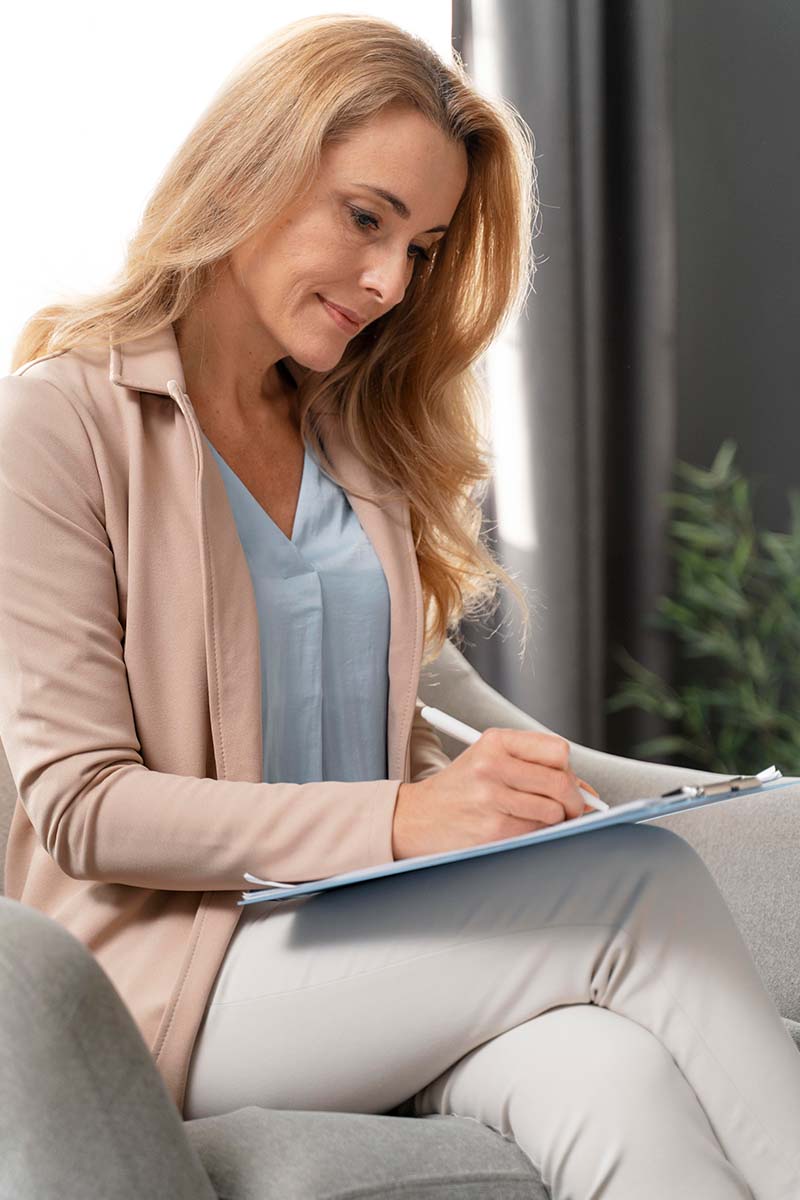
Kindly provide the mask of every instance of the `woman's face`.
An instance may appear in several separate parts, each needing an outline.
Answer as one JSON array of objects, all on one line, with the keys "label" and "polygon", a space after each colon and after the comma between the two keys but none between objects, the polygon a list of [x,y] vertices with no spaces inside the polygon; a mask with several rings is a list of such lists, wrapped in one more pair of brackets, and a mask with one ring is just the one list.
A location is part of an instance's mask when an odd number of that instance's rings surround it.
[{"label": "woman's face", "polygon": [[[467,156],[462,144],[452,142],[415,110],[386,110],[343,142],[324,149],[319,176],[305,197],[274,223],[262,228],[229,255],[233,281],[245,306],[244,320],[258,330],[258,339],[274,361],[287,356],[312,370],[325,371],[336,365],[350,339],[401,301],[416,268],[416,257],[428,253],[452,218],[467,182]],[[358,326],[335,316],[325,301],[352,311],[361,321]],[[374,191],[374,186],[394,195],[402,210]]]}]

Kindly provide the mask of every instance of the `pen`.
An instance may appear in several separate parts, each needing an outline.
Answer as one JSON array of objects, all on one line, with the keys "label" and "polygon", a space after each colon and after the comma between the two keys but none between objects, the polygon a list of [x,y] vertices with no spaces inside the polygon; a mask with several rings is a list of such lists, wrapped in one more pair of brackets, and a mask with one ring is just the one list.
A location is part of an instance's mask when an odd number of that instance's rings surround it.
[{"label": "pen", "polygon": [[[473,744],[481,737],[481,732],[436,708],[429,706],[424,706],[421,710],[421,716],[436,729],[466,744]],[[582,788],[578,788],[581,794],[589,806],[598,811],[605,811],[609,809],[609,805]]]}]

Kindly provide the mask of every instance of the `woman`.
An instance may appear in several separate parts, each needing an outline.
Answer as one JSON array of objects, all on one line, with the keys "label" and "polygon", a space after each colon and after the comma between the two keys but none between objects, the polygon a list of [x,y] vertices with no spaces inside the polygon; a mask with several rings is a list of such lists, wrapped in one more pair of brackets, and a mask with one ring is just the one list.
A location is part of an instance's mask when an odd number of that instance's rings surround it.
[{"label": "woman", "polygon": [[415,708],[420,668],[464,616],[483,609],[502,579],[522,595],[479,539],[481,491],[489,475],[473,363],[526,295],[535,200],[530,138],[512,107],[481,97],[462,71],[392,24],[364,17],[322,17],[291,24],[256,53],[217,96],[174,159],[147,207],[118,285],[96,299],[44,309],[25,326],[0,398],[2,724],[0,731],[20,795],[8,843],[7,894],[59,920],[90,948],[130,1008],[178,1107],[187,1119],[244,1107],[460,1113],[519,1141],[555,1197],[790,1197],[800,1188],[800,1061],[710,873],[687,843],[664,828],[637,825],[383,880],[279,905],[236,906],[245,871],[290,882],[510,836],[579,815],[584,809],[565,740],[549,734],[493,729],[451,763]]}]

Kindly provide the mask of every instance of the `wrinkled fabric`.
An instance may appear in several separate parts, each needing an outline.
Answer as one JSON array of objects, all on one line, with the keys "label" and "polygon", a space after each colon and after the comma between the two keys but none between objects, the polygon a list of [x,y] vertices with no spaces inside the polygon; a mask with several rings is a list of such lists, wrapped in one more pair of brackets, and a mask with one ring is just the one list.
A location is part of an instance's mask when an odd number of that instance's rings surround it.
[{"label": "wrinkled fabric", "polygon": [[259,621],[262,695],[263,773],[264,782],[360,781],[387,778],[386,744],[390,610],[389,594],[382,566],[343,490],[322,471],[309,445],[305,447],[304,465],[291,539],[287,538],[211,442],[205,438],[221,472],[253,582]]}]

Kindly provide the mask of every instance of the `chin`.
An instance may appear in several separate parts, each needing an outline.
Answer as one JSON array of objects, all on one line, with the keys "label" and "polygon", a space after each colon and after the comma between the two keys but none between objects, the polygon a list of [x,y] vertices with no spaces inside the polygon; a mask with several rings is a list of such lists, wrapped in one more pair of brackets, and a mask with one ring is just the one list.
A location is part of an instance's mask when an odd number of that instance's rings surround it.
[{"label": "chin", "polygon": [[317,372],[323,372],[333,369],[340,362],[347,345],[343,345],[339,348],[329,345],[313,349],[299,349],[297,353],[291,356],[295,362],[304,367]]}]

